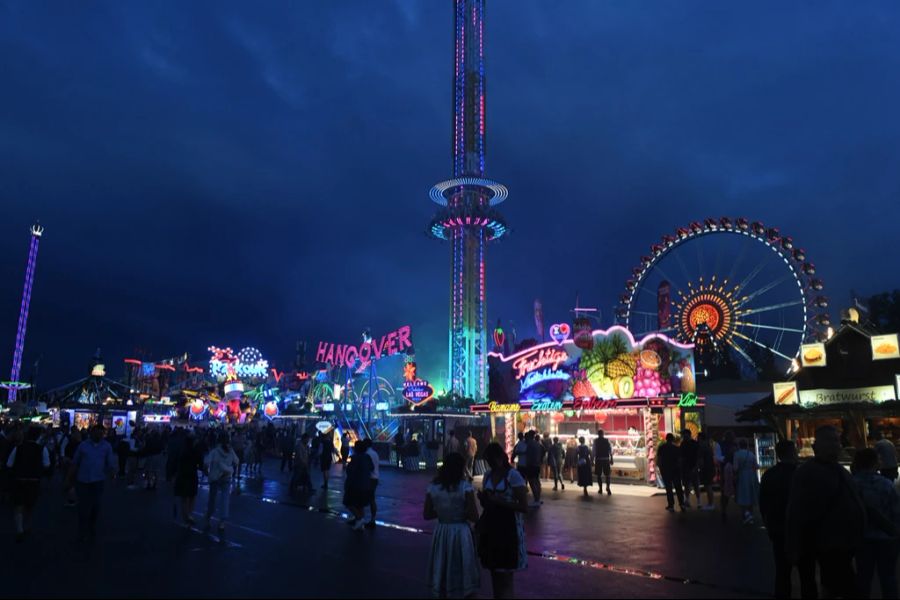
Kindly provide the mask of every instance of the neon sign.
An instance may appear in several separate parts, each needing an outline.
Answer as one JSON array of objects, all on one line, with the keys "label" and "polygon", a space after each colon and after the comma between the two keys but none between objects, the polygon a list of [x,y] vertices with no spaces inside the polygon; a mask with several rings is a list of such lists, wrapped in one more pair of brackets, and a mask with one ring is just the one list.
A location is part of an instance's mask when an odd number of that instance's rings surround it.
[{"label": "neon sign", "polygon": [[566,323],[559,324],[555,324],[550,327],[550,336],[556,343],[560,345],[568,339],[571,333],[571,327]]},{"label": "neon sign", "polygon": [[537,384],[548,381],[566,381],[570,378],[569,374],[563,371],[554,371],[548,368],[540,371],[533,371],[525,376],[521,381],[521,385],[520,389],[523,391]]},{"label": "neon sign", "polygon": [[319,342],[316,357],[317,362],[335,365],[344,365],[352,367],[358,357],[363,363],[379,359],[383,356],[390,356],[412,347],[411,336],[411,327],[404,326],[381,337],[379,341],[375,339],[366,340],[359,346]]},{"label": "neon sign", "polygon": [[563,407],[563,402],[560,400],[539,400],[532,402],[530,410],[535,411],[560,411]]},{"label": "neon sign", "polygon": [[600,410],[613,409],[617,408],[618,403],[617,400],[605,400],[597,398],[578,398],[573,401],[572,408],[574,410]]},{"label": "neon sign", "polygon": [[432,399],[434,395],[434,390],[427,380],[417,379],[412,381],[404,381],[402,396],[413,405],[420,405]]},{"label": "neon sign", "polygon": [[692,392],[681,393],[681,395],[677,405],[679,407],[692,407],[697,406],[698,398],[696,394]]},{"label": "neon sign", "polygon": [[472,405],[471,410],[475,412],[508,413],[514,412],[518,412],[521,410],[521,406],[517,403],[502,404],[494,401],[492,401],[486,404]]},{"label": "neon sign", "polygon": [[220,381],[228,379],[232,370],[237,377],[256,379],[265,377],[269,370],[269,364],[262,356],[258,349],[251,347],[244,348],[236,355],[231,348],[220,348],[212,346],[207,349],[213,355],[209,361],[210,373]]},{"label": "neon sign", "polygon": [[516,373],[515,379],[521,379],[527,374],[541,368],[549,366],[554,370],[558,369],[559,365],[570,357],[565,351],[547,347],[527,353],[513,362],[512,368]]}]

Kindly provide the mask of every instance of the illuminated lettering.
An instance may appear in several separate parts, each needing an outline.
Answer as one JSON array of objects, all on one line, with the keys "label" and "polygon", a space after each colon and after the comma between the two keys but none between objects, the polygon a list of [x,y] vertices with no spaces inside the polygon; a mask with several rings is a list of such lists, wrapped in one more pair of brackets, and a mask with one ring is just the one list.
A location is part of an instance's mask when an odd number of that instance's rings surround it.
[{"label": "illuminated lettering", "polygon": [[397,352],[396,340],[397,336],[397,332],[391,332],[386,336],[387,340],[386,345],[383,349],[386,355],[391,355]]},{"label": "illuminated lettering", "polygon": [[399,351],[401,352],[408,348],[412,347],[412,344],[410,340],[411,328],[408,326],[404,326],[397,330],[398,337],[398,341]]},{"label": "illuminated lettering", "polygon": [[578,398],[573,401],[572,410],[598,410],[615,409],[617,406],[617,400],[604,400],[597,398]]},{"label": "illuminated lettering", "polygon": [[517,412],[520,410],[520,406],[518,403],[506,404],[502,404],[492,401],[488,403],[488,408],[490,412]]},{"label": "illuminated lettering", "polygon": [[689,392],[681,394],[677,407],[693,407],[697,405],[698,398],[696,394],[692,392]]},{"label": "illuminated lettering", "polygon": [[360,346],[350,345],[338,345],[319,341],[316,354],[316,362],[352,366],[358,357],[364,363],[401,352],[413,346],[411,339],[411,327],[404,326],[379,338],[367,338]]},{"label": "illuminated lettering", "polygon": [[557,411],[562,410],[563,405],[563,401],[549,400],[540,400],[538,401],[534,401],[531,406],[531,411]]},{"label": "illuminated lettering", "polygon": [[515,360],[512,365],[513,369],[516,373],[516,379],[521,379],[527,374],[538,369],[549,366],[554,370],[558,369],[559,365],[568,359],[568,354],[564,351],[553,348],[546,348],[531,352]]},{"label": "illuminated lettering", "polygon": [[348,346],[345,356],[345,363],[348,367],[352,367],[356,361],[357,355],[357,349],[353,346]]},{"label": "illuminated lettering", "polygon": [[566,381],[570,377],[568,373],[561,371],[554,371],[550,369],[545,369],[540,371],[533,371],[527,374],[521,382],[520,390],[523,391],[533,386],[543,382],[554,380]]},{"label": "illuminated lettering", "polygon": [[278,383],[283,375],[285,373],[283,372],[278,373],[277,369],[273,368],[271,370],[275,379],[276,383]]},{"label": "illuminated lettering", "polygon": [[345,353],[347,346],[343,345],[337,345],[334,356],[334,364],[344,364],[344,359]]}]

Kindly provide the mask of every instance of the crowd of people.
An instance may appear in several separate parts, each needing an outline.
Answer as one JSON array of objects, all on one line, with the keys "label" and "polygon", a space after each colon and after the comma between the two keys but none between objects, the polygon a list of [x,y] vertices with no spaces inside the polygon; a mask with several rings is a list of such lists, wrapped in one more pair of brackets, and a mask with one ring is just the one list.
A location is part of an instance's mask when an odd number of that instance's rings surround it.
[{"label": "crowd of people", "polygon": [[[124,479],[129,490],[155,491],[161,479],[171,484],[175,499],[172,514],[187,526],[195,525],[194,508],[201,480],[208,484],[209,492],[204,521],[205,528],[210,530],[214,519],[221,534],[229,519],[230,503],[234,482],[244,477],[258,477],[265,456],[281,456],[281,472],[290,472],[290,492],[300,494],[312,492],[311,467],[318,467],[323,475],[323,488],[327,488],[331,464],[340,459],[346,462],[346,454],[336,450],[332,433],[303,434],[296,426],[277,429],[270,424],[266,427],[196,428],[158,426],[136,427],[126,436],[118,435],[115,429],[95,425],[88,427],[48,427],[16,423],[0,428],[0,495],[12,502],[17,543],[24,541],[31,530],[32,513],[40,495],[42,479],[58,473],[62,481],[64,507],[78,509],[78,540],[85,541],[94,538],[105,484],[110,477]],[[377,480],[377,458],[373,471]],[[374,523],[374,495],[371,503]]]},{"label": "crowd of people", "polygon": [[[678,438],[670,433],[656,451],[656,461],[668,511],[689,510],[693,491],[698,510],[715,511],[714,493],[719,492],[722,518],[726,519],[731,501],[739,507],[743,524],[754,524],[757,508],[771,541],[775,567],[775,596],[790,597],[792,570],[798,570],[801,597],[817,597],[819,584],[832,597],[869,597],[876,575],[884,598],[897,598],[896,565],[900,548],[900,500],[894,484],[898,476],[896,448],[876,431],[872,447],[855,451],[850,472],[840,464],[843,449],[839,430],[831,426],[817,429],[813,459],[799,465],[795,443],[783,439],[775,447],[778,463],[758,478],[759,467],[748,441],[727,433],[718,441],[684,430]],[[288,472],[291,494],[312,494],[312,472],[321,471],[321,487],[327,492],[333,464],[343,464],[343,502],[350,514],[349,522],[355,530],[376,527],[380,458],[370,439],[352,440],[348,433],[337,439],[332,432],[306,432],[296,427],[244,427],[201,429],[160,427],[135,429],[127,439],[98,424],[87,429],[45,428],[18,424],[0,430],[0,492],[12,502],[16,541],[26,540],[44,477],[58,471],[63,483],[62,503],[78,510],[78,540],[94,538],[106,482],[110,476],[124,478],[130,489],[153,492],[161,479],[169,483],[176,499],[172,516],[192,528],[200,483],[207,482],[209,491],[203,518],[204,529],[224,532],[230,516],[230,500],[236,480],[258,475],[264,457],[281,458],[281,473]],[[481,568],[489,571],[496,598],[513,596],[513,573],[526,567],[524,514],[542,506],[541,481],[551,480],[555,491],[577,481],[585,496],[596,481],[598,494],[612,495],[613,447],[600,429],[590,446],[582,436],[573,448],[554,437],[534,431],[522,431],[509,456],[498,443],[487,444],[480,456],[486,466],[478,486],[474,466],[479,447],[470,431],[450,432],[446,441],[442,467],[426,492],[423,517],[436,520],[427,579],[434,596],[465,597],[479,589]]]}]

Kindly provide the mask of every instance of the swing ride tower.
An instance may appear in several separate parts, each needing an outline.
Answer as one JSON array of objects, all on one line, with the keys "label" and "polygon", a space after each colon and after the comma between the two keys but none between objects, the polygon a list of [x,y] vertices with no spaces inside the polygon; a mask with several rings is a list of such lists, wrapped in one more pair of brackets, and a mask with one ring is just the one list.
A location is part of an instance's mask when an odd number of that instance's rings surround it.
[{"label": "swing ride tower", "polygon": [[449,241],[451,246],[450,318],[449,325],[449,373],[451,393],[480,402],[486,398],[487,386],[486,359],[487,354],[485,249],[487,244],[504,236],[508,231],[504,219],[495,207],[506,199],[508,192],[503,185],[485,178],[486,96],[483,25],[485,0],[455,0],[455,53],[454,58],[452,144],[453,178],[436,184],[430,192],[431,199],[441,207],[430,223],[429,232],[434,238]]},{"label": "swing ride tower", "polygon": [[40,239],[44,230],[38,222],[31,227],[31,237],[29,253],[27,261],[24,286],[20,309],[10,380],[8,384],[8,401],[11,403],[16,401],[18,387],[25,387],[19,380],[24,348],[26,329],[37,257]]}]

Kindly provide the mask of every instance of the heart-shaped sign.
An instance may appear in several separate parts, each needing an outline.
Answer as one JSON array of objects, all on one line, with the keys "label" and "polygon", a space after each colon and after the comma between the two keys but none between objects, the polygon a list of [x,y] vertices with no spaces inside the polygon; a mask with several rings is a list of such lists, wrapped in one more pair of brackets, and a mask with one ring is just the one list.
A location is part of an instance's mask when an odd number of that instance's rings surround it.
[{"label": "heart-shaped sign", "polygon": [[569,337],[571,333],[571,327],[566,323],[559,324],[553,324],[550,328],[550,336],[559,345],[563,344]]}]

